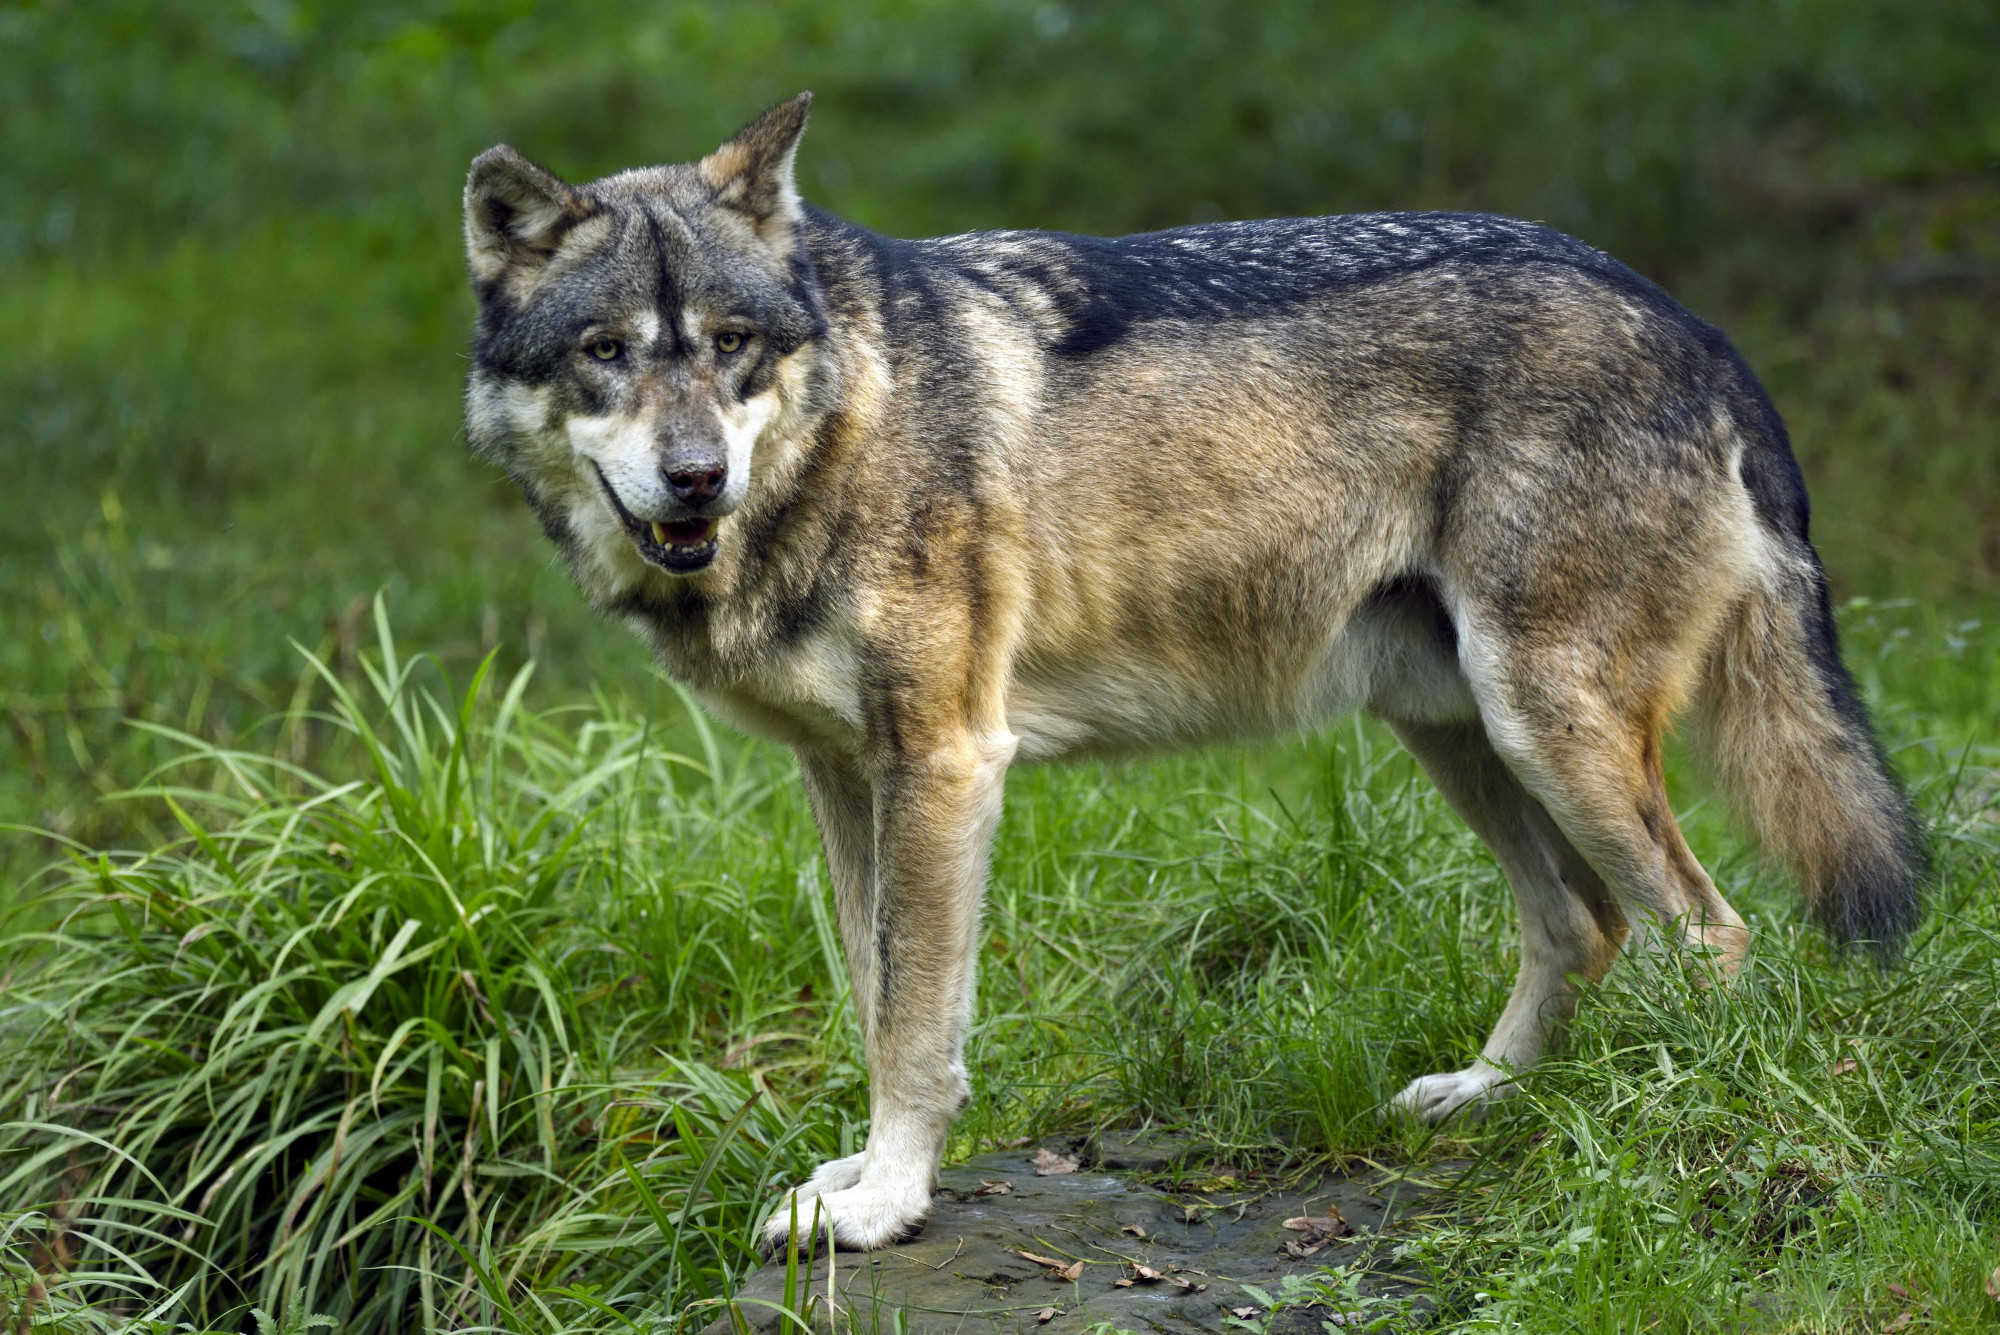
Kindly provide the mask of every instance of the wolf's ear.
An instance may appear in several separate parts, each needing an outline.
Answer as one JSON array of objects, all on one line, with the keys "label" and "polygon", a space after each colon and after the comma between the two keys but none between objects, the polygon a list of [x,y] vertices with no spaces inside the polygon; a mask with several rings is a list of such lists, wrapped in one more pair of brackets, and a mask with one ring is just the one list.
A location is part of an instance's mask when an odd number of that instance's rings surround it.
[{"label": "wolf's ear", "polygon": [[589,208],[580,193],[506,144],[488,150],[473,161],[465,192],[465,220],[469,262],[476,283],[495,282],[512,269],[545,265],[571,226],[588,214]]},{"label": "wolf's ear", "polygon": [[698,164],[699,177],[715,195],[717,203],[743,214],[766,243],[783,256],[793,249],[801,205],[794,185],[793,166],[798,141],[805,127],[812,94],[808,91],[767,111]]}]

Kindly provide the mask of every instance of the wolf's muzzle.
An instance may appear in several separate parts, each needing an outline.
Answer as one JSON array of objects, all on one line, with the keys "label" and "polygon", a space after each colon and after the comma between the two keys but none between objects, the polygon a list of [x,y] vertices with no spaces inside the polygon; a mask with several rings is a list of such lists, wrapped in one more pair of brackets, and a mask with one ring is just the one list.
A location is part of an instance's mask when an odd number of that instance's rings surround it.
[{"label": "wolf's muzzle", "polygon": [[[717,555],[717,519],[696,517],[672,521],[641,520],[626,507],[599,467],[592,462],[604,496],[644,560],[670,573],[691,574],[708,566]],[[704,501],[719,495],[726,478],[726,470],[718,464],[713,468],[715,488]]]}]

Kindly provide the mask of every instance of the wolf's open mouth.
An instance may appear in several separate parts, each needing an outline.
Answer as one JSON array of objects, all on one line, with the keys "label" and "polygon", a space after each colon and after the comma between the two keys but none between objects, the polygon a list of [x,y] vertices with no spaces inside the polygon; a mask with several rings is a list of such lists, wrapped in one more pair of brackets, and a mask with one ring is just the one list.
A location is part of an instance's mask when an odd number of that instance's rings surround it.
[{"label": "wolf's open mouth", "polygon": [[627,526],[633,532],[638,550],[647,561],[677,573],[687,573],[704,567],[712,561],[717,552],[716,535],[719,521],[712,519],[696,519],[671,523],[655,521],[649,525]]},{"label": "wolf's open mouth", "polygon": [[597,470],[601,487],[643,559],[671,573],[691,573],[707,566],[717,554],[716,537],[719,521],[712,518],[698,518],[669,522],[640,520],[625,507],[601,472]]},{"label": "wolf's open mouth", "polygon": [[697,546],[713,537],[717,528],[717,520],[696,519],[669,524],[658,521],[651,522],[650,534],[654,541],[662,546],[683,547]]}]

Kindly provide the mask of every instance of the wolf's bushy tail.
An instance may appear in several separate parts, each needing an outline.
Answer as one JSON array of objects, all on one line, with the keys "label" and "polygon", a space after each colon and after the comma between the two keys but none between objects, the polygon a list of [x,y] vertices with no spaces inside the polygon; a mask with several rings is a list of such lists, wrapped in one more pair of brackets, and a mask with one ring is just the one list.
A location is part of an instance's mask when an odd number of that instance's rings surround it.
[{"label": "wolf's bushy tail", "polygon": [[[1892,960],[1919,918],[1929,862],[1922,828],[1875,740],[1864,706],[1841,660],[1823,574],[1811,549],[1802,542],[1766,567],[1767,578],[1739,603],[1717,642],[1697,701],[1698,742],[1739,813],[1751,823],[1768,851],[1782,858],[1795,875],[1816,919],[1837,943],[1864,942],[1882,963]],[[1774,549],[1794,546],[1777,538]]]}]

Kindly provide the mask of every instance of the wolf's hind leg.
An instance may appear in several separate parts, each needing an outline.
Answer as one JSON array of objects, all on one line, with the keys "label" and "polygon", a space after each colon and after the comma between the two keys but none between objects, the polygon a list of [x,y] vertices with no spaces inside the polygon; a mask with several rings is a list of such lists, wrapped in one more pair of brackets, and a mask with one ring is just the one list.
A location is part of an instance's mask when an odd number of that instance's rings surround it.
[{"label": "wolf's hind leg", "polygon": [[1684,948],[1711,954],[1723,976],[1732,978],[1748,944],[1747,928],[1690,851],[1671,809],[1665,784],[1661,748],[1663,709],[1637,708],[1592,689],[1563,689],[1561,672],[1528,670],[1515,679],[1513,695],[1526,707],[1502,720],[1493,735],[1503,739],[1509,765],[1593,866],[1620,906],[1637,948],[1651,956],[1666,948]]},{"label": "wolf's hind leg", "polygon": [[1624,627],[1609,617],[1596,621],[1589,635],[1513,636],[1514,653],[1498,652],[1502,638],[1471,636],[1473,669],[1469,674],[1493,747],[1610,891],[1638,948],[1650,956],[1670,947],[1708,954],[1724,978],[1733,976],[1748,945],[1748,930],[1691,852],[1671,811],[1662,768],[1662,733],[1691,668],[1701,660],[1707,637],[1668,619],[1654,627],[1634,618]]},{"label": "wolf's hind leg", "polygon": [[1609,888],[1497,754],[1479,722],[1419,723],[1390,719],[1389,724],[1407,750],[1418,760],[1450,805],[1491,850],[1512,887],[1520,915],[1522,965],[1509,1001],[1478,1061],[1461,1070],[1427,1075],[1410,1082],[1392,1101],[1392,1106],[1433,1121],[1470,1104],[1499,1094],[1511,1074],[1538,1061],[1553,1031],[1568,1019],[1576,1000],[1571,975],[1598,981],[1616,957],[1626,933],[1624,918]]}]

